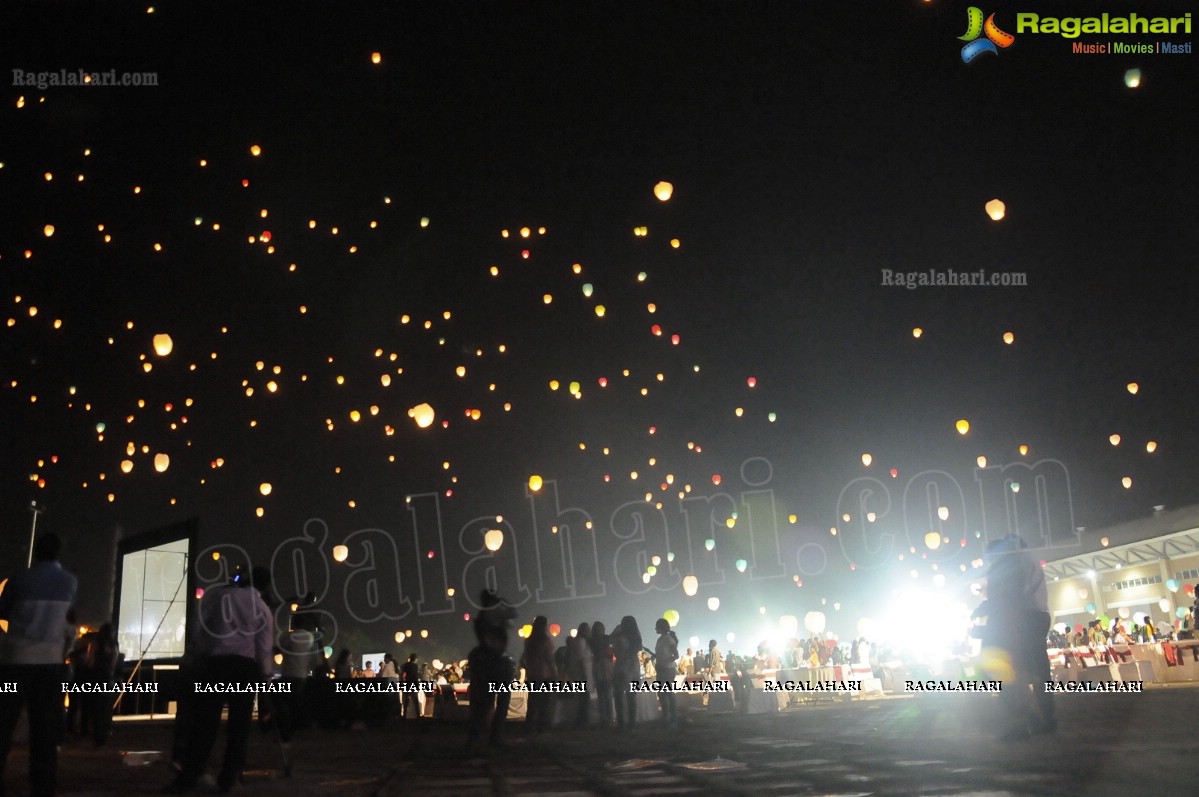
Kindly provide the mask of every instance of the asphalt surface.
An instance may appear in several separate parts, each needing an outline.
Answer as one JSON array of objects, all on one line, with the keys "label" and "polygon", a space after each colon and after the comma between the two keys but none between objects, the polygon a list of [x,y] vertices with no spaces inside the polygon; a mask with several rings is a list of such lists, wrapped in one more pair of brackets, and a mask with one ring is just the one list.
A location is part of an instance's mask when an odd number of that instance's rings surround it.
[{"label": "asphalt surface", "polygon": [[[247,773],[235,793],[271,797],[399,795],[755,795],[1072,795],[1190,795],[1199,793],[1199,688],[1147,687],[1144,694],[1075,694],[1055,696],[1060,725],[1056,735],[1000,743],[991,730],[997,699],[981,694],[936,694],[802,706],[776,715],[747,716],[684,706],[680,728],[670,730],[654,718],[627,732],[595,727],[583,730],[559,728],[538,738],[526,739],[522,722],[508,723],[508,745],[467,754],[464,725],[447,721],[394,719],[379,727],[336,730],[309,729],[298,733],[289,751],[292,774],[283,776],[281,752],[274,734],[256,730],[251,740]],[[170,750],[171,722],[118,722],[108,748],[97,748],[79,739],[66,742],[60,756],[60,795],[154,794],[172,778],[166,761],[130,766],[125,751]],[[27,750],[18,745],[11,756],[6,777],[9,795],[26,793]]]}]

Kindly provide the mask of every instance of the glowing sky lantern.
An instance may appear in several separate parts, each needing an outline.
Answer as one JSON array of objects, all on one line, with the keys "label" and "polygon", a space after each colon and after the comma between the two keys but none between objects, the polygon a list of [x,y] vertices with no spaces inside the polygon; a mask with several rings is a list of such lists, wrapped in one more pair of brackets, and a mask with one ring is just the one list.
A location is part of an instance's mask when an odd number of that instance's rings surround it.
[{"label": "glowing sky lantern", "polygon": [[705,549],[710,552],[714,550],[716,544],[715,539],[709,538],[705,540],[704,545]]},{"label": "glowing sky lantern", "polygon": [[1126,71],[1124,77],[1124,81],[1127,88],[1137,88],[1141,85],[1142,74],[1140,69],[1133,68]]},{"label": "glowing sky lantern", "polygon": [[435,419],[435,410],[427,403],[421,403],[408,410],[408,416],[413,419],[419,428],[427,428],[433,424]]},{"label": "glowing sky lantern", "polygon": [[712,483],[717,486],[720,485],[722,479],[720,474],[713,474],[712,479]]},{"label": "glowing sky lantern", "polygon": [[1004,333],[1002,339],[1005,344],[1010,345],[1014,343],[1014,334],[1009,331]]},{"label": "glowing sky lantern", "polygon": [[1157,445],[1156,441],[1148,441],[1146,444],[1146,450],[1148,453],[1152,453],[1156,451]]},{"label": "glowing sky lantern", "polygon": [[941,545],[942,540],[941,536],[938,532],[930,531],[925,535],[924,540],[926,546],[931,550],[937,550]]},{"label": "glowing sky lantern", "polygon": [[484,544],[487,550],[494,552],[498,551],[502,547],[504,540],[504,535],[502,530],[498,529],[491,529],[486,532],[484,536]]},{"label": "glowing sky lantern", "polygon": [[970,424],[968,420],[964,419],[960,419],[956,422],[955,427],[959,435],[965,435],[969,432]]},{"label": "glowing sky lantern", "polygon": [[673,186],[670,182],[664,181],[659,181],[654,187],[653,191],[656,198],[663,202],[669,201],[673,193]]},{"label": "glowing sky lantern", "polygon": [[940,520],[945,521],[949,520],[949,510],[947,506],[940,506],[938,509],[938,516]]},{"label": "glowing sky lantern", "polygon": [[1002,201],[996,198],[987,202],[985,206],[985,210],[988,216],[994,221],[1000,221],[1005,217],[1006,207]]},{"label": "glowing sky lantern", "polygon": [[528,487],[530,491],[537,492],[541,490],[544,483],[543,479],[540,475],[534,474],[528,478]]},{"label": "glowing sky lantern", "polygon": [[717,597],[710,597],[707,601],[707,606],[710,611],[718,611],[720,604],[720,599]]},{"label": "glowing sky lantern", "polygon": [[524,624],[519,630],[518,635],[523,638],[528,638],[531,633],[532,629],[532,624]]},{"label": "glowing sky lantern", "polygon": [[549,632],[552,637],[556,637],[560,635],[561,631],[561,627],[558,623],[554,623],[549,625]]},{"label": "glowing sky lantern", "polygon": [[1110,538],[1106,536],[1103,536],[1100,541],[1103,547],[1107,547],[1110,543]]},{"label": "glowing sky lantern", "polygon": [[120,464],[120,468],[123,473],[128,474],[133,470],[134,464],[131,460],[125,459]]},{"label": "glowing sky lantern", "polygon": [[376,64],[377,65],[381,63],[381,53],[376,51],[371,54],[371,60],[372,64]]},{"label": "glowing sky lantern", "polygon": [[596,306],[594,310],[596,316],[601,318],[605,316],[606,310],[605,306],[601,304]]},{"label": "glowing sky lantern", "polygon": [[271,483],[267,482],[260,483],[259,490],[262,496],[268,496],[272,493],[273,487]]},{"label": "glowing sky lantern", "polygon": [[756,387],[757,382],[756,378],[751,376],[751,377],[747,378],[747,383],[748,387],[752,389],[752,388]]},{"label": "glowing sky lantern", "polygon": [[735,566],[738,572],[746,572],[748,562],[744,559],[736,559]]},{"label": "glowing sky lantern", "polygon": [[348,557],[349,551],[348,546],[341,544],[333,546],[332,553],[333,559],[337,562],[344,562]]},{"label": "glowing sky lantern", "polygon": [[1113,434],[1109,436],[1109,443],[1113,446],[1118,446],[1121,441],[1121,436],[1118,434]]},{"label": "glowing sky lantern", "polygon": [[1126,388],[1129,393],[1133,395],[1137,394],[1139,390],[1139,385],[1135,382],[1131,382],[1127,384]]},{"label": "glowing sky lantern", "polygon": [[262,150],[260,146],[256,144],[250,147],[250,152],[253,157],[260,157]]},{"label": "glowing sky lantern", "polygon": [[987,468],[987,458],[981,455],[976,458],[976,463],[979,468]]},{"label": "glowing sky lantern", "polygon": [[427,228],[430,223],[429,217],[422,217],[420,220],[420,228]]},{"label": "glowing sky lantern", "polygon": [[48,238],[54,235],[55,229],[54,225],[48,224],[44,226],[43,231],[44,235]]},{"label": "glowing sky lantern", "polygon": [[873,458],[870,453],[862,453],[861,458],[862,464],[867,467],[871,465]]},{"label": "glowing sky lantern", "polygon": [[153,347],[156,354],[161,357],[166,357],[173,351],[173,341],[170,335],[165,333],[155,334],[152,340]]},{"label": "glowing sky lantern", "polygon": [[1124,476],[1121,481],[1122,485],[1125,489],[1130,489],[1132,485],[1132,477]]},{"label": "glowing sky lantern", "polygon": [[682,583],[684,592],[687,596],[692,597],[696,595],[698,591],[698,578],[694,575],[689,575],[684,577]]},{"label": "glowing sky lantern", "polygon": [[157,453],[154,458],[154,467],[156,472],[163,473],[169,468],[170,462],[170,457],[165,453]]},{"label": "glowing sky lantern", "polygon": [[816,611],[809,611],[804,618],[804,626],[807,631],[812,634],[820,634],[825,630],[826,622],[826,617],[822,612]]},{"label": "glowing sky lantern", "polygon": [[1022,444],[1018,447],[1018,451],[1021,456],[1025,456],[1028,454],[1029,448],[1026,444]]},{"label": "glowing sky lantern", "polygon": [[912,328],[912,336],[917,339],[918,339],[922,336],[923,332],[922,328],[918,327]]},{"label": "glowing sky lantern", "polygon": [[680,615],[678,611],[670,608],[663,613],[663,617],[672,627],[677,626],[680,620]]}]

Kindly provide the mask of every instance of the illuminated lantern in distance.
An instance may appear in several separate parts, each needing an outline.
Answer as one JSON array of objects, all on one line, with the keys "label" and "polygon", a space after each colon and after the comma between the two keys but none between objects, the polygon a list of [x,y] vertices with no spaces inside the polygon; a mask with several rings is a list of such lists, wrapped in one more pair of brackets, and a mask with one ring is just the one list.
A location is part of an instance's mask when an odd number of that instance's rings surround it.
[{"label": "illuminated lantern in distance", "polygon": [[941,545],[941,536],[938,532],[930,531],[925,535],[924,540],[926,546],[931,550],[937,550]]},{"label": "illuminated lantern in distance", "polygon": [[826,618],[822,612],[816,611],[811,611],[806,614],[804,618],[804,626],[807,631],[812,634],[820,634],[825,630]]},{"label": "illuminated lantern in distance", "polygon": [[697,595],[698,590],[698,578],[694,575],[689,575],[684,577],[682,584],[683,584],[684,593],[689,597]]},{"label": "illuminated lantern in distance", "polygon": [[1136,88],[1140,86],[1142,77],[1141,70],[1134,68],[1126,71],[1124,77],[1124,81],[1127,88]]},{"label": "illuminated lantern in distance", "polygon": [[655,185],[653,190],[656,198],[663,202],[667,201],[671,198],[673,191],[673,186],[670,182],[664,181],[660,181]]},{"label": "illuminated lantern in distance", "polygon": [[539,492],[543,485],[543,478],[539,475],[535,474],[530,476],[528,482],[528,487],[531,492]]},{"label": "illuminated lantern in distance", "polygon": [[155,334],[152,340],[153,347],[157,355],[161,357],[168,356],[173,349],[173,341],[170,335],[165,333]]},{"label": "illuminated lantern in distance", "polygon": [[717,597],[710,597],[707,601],[707,606],[710,611],[718,611],[720,604],[720,599]]},{"label": "illuminated lantern in distance", "polygon": [[267,482],[262,482],[259,487],[261,495],[265,496],[269,496],[271,493],[273,488],[271,483]]},{"label": "illuminated lantern in distance", "polygon": [[487,550],[494,552],[498,551],[502,546],[504,539],[503,531],[498,529],[491,529],[486,532],[484,536],[484,544]]},{"label": "illuminated lantern in distance", "polygon": [[1121,436],[1118,434],[1113,434],[1109,436],[1109,441],[1112,446],[1118,446],[1121,441]]},{"label": "illuminated lantern in distance", "polygon": [[968,420],[964,419],[960,419],[956,422],[955,426],[958,433],[963,436],[967,434],[970,428]]},{"label": "illuminated lantern in distance", "polygon": [[160,453],[155,455],[154,462],[154,467],[157,472],[162,473],[166,471],[169,467],[170,461],[170,457],[165,453]]},{"label": "illuminated lantern in distance", "polygon": [[1005,204],[1000,200],[996,198],[987,202],[985,206],[985,210],[988,216],[994,221],[1002,220],[1005,216],[1006,210]]},{"label": "illuminated lantern in distance", "polygon": [[1137,394],[1139,390],[1139,385],[1135,382],[1131,382],[1127,384],[1126,388],[1129,393],[1133,395]]},{"label": "illuminated lantern in distance", "polygon": [[671,609],[664,612],[663,617],[672,627],[678,625],[680,619],[680,615],[678,611],[673,609]]},{"label": "illuminated lantern in distance", "polygon": [[872,460],[872,455],[869,453],[863,453],[861,457],[862,464],[867,467],[871,466]]},{"label": "illuminated lantern in distance", "polygon": [[1008,345],[1014,344],[1014,335],[1011,331],[1003,333],[1003,342]]},{"label": "illuminated lantern in distance", "polygon": [[347,546],[343,544],[333,546],[332,554],[335,561],[340,562],[347,561],[349,551]]}]

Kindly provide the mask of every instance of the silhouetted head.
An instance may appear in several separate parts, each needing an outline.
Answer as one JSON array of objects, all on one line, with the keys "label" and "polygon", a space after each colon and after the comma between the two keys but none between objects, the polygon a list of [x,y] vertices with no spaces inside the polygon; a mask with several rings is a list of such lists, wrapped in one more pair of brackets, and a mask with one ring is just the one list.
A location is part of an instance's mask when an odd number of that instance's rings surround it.
[{"label": "silhouetted head", "polygon": [[38,562],[47,561],[58,561],[63,543],[61,538],[56,533],[47,533],[38,538],[34,544],[33,553],[33,559]]}]

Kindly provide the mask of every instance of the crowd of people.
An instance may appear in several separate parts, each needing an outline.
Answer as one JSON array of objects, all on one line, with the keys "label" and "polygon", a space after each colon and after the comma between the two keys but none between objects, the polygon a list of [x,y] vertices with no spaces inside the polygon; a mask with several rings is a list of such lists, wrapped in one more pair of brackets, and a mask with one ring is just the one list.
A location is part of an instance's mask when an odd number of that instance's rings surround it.
[{"label": "crowd of people", "polygon": [[[353,651],[343,648],[336,657],[327,656],[311,595],[294,599],[289,627],[276,634],[269,570],[257,568],[207,590],[198,603],[194,638],[181,675],[181,682],[284,682],[289,688],[269,695],[180,692],[173,756],[176,777],[163,791],[185,793],[201,784],[226,706],[228,731],[223,763],[212,787],[228,792],[241,775],[256,704],[260,722],[276,731],[285,747],[297,730],[313,723],[333,729],[394,716],[421,718],[427,694],[454,703],[456,684],[465,683],[469,706],[467,746],[501,743],[512,692],[495,687],[522,680],[528,693],[525,730],[534,737],[554,725],[555,700],[571,725],[630,729],[647,717],[638,717],[637,683],[673,685],[688,679],[728,679],[739,704],[754,672],[848,664],[879,667],[881,653],[863,637],[846,646],[818,634],[772,647],[763,641],[752,656],[725,655],[713,639],[705,650],[680,649],[678,636],[666,619],[656,619],[653,640],[645,640],[635,617],[626,615],[610,629],[601,621],[580,624],[557,645],[546,616],[535,617],[518,650],[508,651],[517,611],[493,591],[484,591],[473,625],[477,643],[464,661],[422,662],[412,653],[401,663],[389,652],[358,667]],[[107,743],[112,719],[112,693],[72,694],[64,712],[62,684],[110,684],[118,677],[122,657],[111,623],[80,634],[72,610],[78,581],[58,563],[61,539],[49,533],[36,541],[32,566],[12,576],[0,598],[0,615],[10,626],[0,638],[0,680],[20,688],[0,691],[0,779],[18,717],[24,708],[30,716],[30,777],[35,795],[54,794],[58,746],[68,732],[90,738],[97,746]],[[1044,575],[1017,538],[1006,538],[988,546],[987,596],[974,615],[986,619],[980,630],[983,645],[1003,652],[1013,685],[1033,686],[1049,678],[1045,648],[1092,647],[1193,638],[1199,598],[1177,625],[1157,629],[1148,615],[1091,621],[1088,625],[1050,627]],[[1004,689],[1008,721],[1003,737],[1020,738],[1056,730],[1052,704],[1040,689]],[[386,681],[405,687],[361,697],[338,694],[338,684],[360,680]],[[660,716],[668,728],[679,722],[674,692],[659,687]],[[582,690],[558,694],[552,684],[586,684]]]}]

